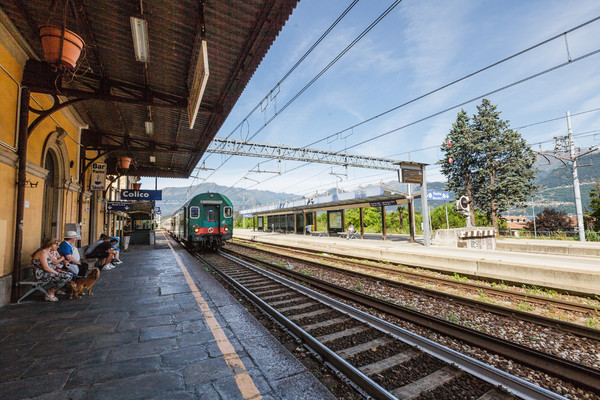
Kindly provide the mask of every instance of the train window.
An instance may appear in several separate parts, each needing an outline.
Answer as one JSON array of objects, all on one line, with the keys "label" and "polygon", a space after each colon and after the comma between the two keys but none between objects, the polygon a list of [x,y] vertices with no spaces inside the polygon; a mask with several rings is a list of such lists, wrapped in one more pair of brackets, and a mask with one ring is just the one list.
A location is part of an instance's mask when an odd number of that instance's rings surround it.
[{"label": "train window", "polygon": [[200,214],[200,210],[198,206],[192,206],[191,208],[190,206],[189,213],[190,219],[195,219],[199,218]]},{"label": "train window", "polygon": [[224,213],[224,217],[227,218],[231,218],[232,216],[232,207],[226,206],[223,211]]},{"label": "train window", "polygon": [[211,209],[207,211],[207,221],[215,221],[215,211]]}]

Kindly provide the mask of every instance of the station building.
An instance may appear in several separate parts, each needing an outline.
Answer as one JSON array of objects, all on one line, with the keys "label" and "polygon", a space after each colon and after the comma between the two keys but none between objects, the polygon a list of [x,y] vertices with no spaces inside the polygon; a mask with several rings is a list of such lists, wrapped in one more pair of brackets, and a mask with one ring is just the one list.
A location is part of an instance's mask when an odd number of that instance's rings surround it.
[{"label": "station building", "polygon": [[[25,2],[1,2],[0,7],[0,242],[0,306],[17,299],[19,290],[16,284],[31,264],[31,255],[46,237],[60,239],[68,229],[79,232],[79,247],[94,242],[101,232],[119,236],[127,218],[147,229],[152,210],[145,206],[129,212],[107,210],[107,201],[120,200],[119,192],[132,186],[141,177],[188,178],[293,10],[297,1],[271,0],[194,3],[181,1],[145,3],[121,0],[82,2],[36,0]],[[106,175],[101,189],[92,190],[91,179],[95,163],[105,165]],[[66,50],[74,45],[83,49],[80,61],[68,59]],[[55,54],[47,51],[48,41],[60,44]],[[130,168],[120,166],[121,158],[126,156],[133,162]],[[47,33],[44,24],[54,24]]]}]

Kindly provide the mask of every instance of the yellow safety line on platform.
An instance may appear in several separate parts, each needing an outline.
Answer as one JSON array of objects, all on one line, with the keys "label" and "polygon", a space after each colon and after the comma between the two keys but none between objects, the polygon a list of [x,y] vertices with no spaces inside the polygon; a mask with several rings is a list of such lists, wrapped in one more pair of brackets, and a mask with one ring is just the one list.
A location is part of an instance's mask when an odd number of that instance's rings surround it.
[{"label": "yellow safety line on platform", "polygon": [[249,400],[261,400],[262,396],[248,373],[242,361],[235,350],[233,346],[227,338],[224,332],[190,275],[188,271],[175,251],[167,237],[165,236],[166,241],[173,252],[176,260],[182,271],[188,284],[217,343],[223,355],[225,361],[232,372],[236,381],[238,387],[244,399]]}]

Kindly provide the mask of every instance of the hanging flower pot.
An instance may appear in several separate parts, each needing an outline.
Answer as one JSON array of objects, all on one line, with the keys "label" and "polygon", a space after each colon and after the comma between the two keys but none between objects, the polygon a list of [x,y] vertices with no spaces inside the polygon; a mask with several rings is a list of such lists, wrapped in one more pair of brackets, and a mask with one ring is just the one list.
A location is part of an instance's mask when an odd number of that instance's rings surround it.
[{"label": "hanging flower pot", "polygon": [[141,183],[133,183],[132,186],[133,186],[133,190],[140,190],[141,186]]},{"label": "hanging flower pot", "polygon": [[45,58],[47,62],[56,66],[63,66],[68,69],[74,69],[84,46],[84,41],[78,35],[71,31],[64,29],[64,36],[62,27],[54,25],[44,25],[40,27],[40,36]]},{"label": "hanging flower pot", "polygon": [[130,157],[122,156],[118,158],[118,167],[122,169],[128,169],[130,165],[131,161],[131,159]]}]

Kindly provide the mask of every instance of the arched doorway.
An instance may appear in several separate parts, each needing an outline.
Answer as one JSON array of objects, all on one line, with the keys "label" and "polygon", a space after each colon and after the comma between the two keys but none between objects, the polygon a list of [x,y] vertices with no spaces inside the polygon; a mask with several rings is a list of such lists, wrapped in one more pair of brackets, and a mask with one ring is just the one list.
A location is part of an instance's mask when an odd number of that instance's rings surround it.
[{"label": "arched doorway", "polygon": [[44,168],[48,171],[45,181],[44,190],[44,197],[42,221],[42,238],[51,237],[58,238],[59,233],[57,228],[58,224],[59,198],[58,187],[59,189],[59,166],[57,156],[53,149],[49,149],[45,158]]}]

